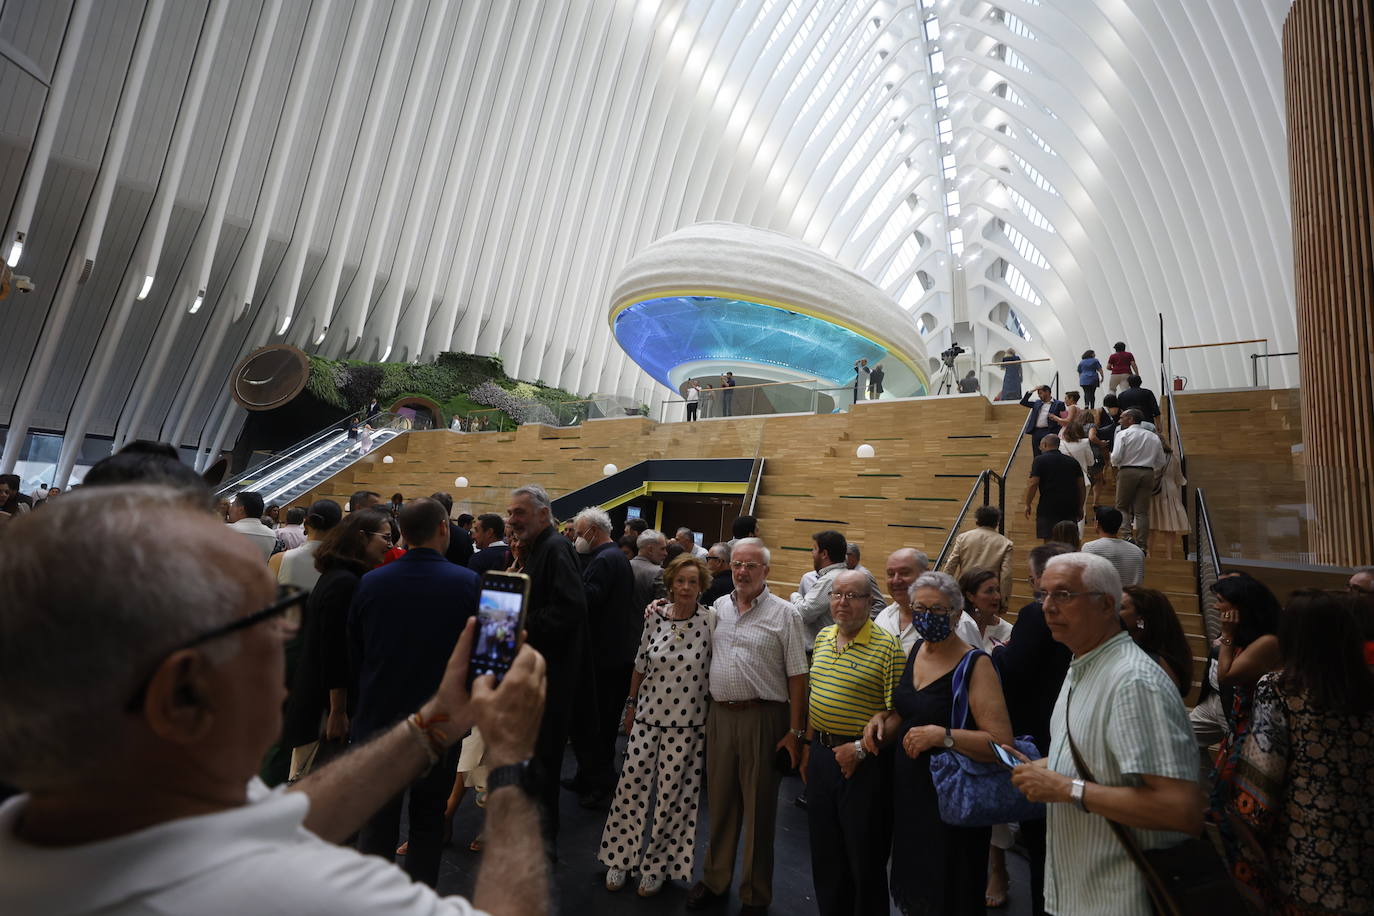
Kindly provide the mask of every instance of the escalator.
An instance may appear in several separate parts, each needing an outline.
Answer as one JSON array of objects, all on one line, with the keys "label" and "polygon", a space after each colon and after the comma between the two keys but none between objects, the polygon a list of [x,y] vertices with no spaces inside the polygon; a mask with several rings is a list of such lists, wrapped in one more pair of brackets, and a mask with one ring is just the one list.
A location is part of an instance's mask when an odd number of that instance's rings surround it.
[{"label": "escalator", "polygon": [[370,452],[400,435],[430,425],[423,420],[400,414],[379,413],[365,421],[370,430],[360,430],[358,439],[350,439],[346,428],[335,424],[283,451],[223,484],[216,492],[216,498],[230,499],[239,491],[257,491],[267,504],[285,505],[308,492],[318,484],[363,458]]}]

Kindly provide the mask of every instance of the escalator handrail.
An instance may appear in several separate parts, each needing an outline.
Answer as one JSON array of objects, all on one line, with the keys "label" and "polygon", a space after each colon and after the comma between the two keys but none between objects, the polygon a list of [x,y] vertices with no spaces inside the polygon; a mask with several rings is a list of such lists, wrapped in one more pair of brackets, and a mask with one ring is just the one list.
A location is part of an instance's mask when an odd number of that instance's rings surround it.
[{"label": "escalator handrail", "polygon": [[[236,489],[241,489],[240,484],[251,477],[255,483],[262,479],[262,474],[270,472],[272,465],[289,460],[299,452],[308,449],[332,433],[347,430],[348,417],[333,423],[290,446],[286,450],[275,453],[266,461],[242,472],[219,486],[214,495],[221,497]],[[369,424],[381,417],[395,415],[382,411],[378,411],[361,421],[360,426]]]}]

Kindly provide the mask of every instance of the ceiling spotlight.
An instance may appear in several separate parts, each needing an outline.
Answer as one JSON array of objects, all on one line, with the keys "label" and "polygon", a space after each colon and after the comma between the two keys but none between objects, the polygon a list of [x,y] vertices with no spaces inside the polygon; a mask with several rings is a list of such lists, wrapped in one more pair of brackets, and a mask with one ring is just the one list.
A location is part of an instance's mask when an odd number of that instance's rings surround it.
[{"label": "ceiling spotlight", "polygon": [[140,301],[146,299],[154,283],[154,276],[145,276],[140,290],[136,298]]},{"label": "ceiling spotlight", "polygon": [[285,318],[277,333],[280,335],[285,333],[288,329],[292,321],[292,316],[288,314]]},{"label": "ceiling spotlight", "polygon": [[202,288],[198,293],[195,299],[189,309],[189,314],[196,314],[204,303],[205,292]]},{"label": "ceiling spotlight", "polygon": [[16,240],[13,242],[7,259],[7,263],[11,268],[17,265],[22,255],[23,249],[23,233],[16,233]]}]

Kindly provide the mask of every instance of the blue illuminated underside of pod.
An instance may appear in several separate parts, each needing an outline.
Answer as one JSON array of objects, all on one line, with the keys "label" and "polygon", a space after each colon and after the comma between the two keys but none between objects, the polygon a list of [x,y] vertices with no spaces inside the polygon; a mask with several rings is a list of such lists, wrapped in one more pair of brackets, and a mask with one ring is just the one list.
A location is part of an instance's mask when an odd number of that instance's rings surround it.
[{"label": "blue illuminated underside of pod", "polygon": [[779,308],[745,300],[695,296],[661,298],[635,303],[618,313],[613,324],[617,340],[630,356],[653,377],[672,389],[669,371],[681,364],[698,361],[741,361],[776,366],[837,385],[849,384],[854,379],[853,364],[861,357],[873,364],[887,355],[885,348],[837,324]]}]

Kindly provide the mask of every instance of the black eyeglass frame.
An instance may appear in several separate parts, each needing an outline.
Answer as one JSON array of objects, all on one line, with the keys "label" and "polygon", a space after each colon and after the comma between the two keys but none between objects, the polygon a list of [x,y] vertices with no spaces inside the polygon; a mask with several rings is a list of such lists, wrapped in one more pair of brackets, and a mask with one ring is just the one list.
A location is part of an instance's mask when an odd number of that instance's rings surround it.
[{"label": "black eyeglass frame", "polygon": [[163,660],[173,653],[196,647],[213,640],[249,628],[272,618],[280,616],[294,606],[304,605],[310,594],[309,590],[287,585],[278,586],[278,596],[275,601],[258,611],[202,633],[167,650],[160,655],[157,663],[141,682],[125,708],[130,712],[137,712],[143,706],[148,688]]}]

